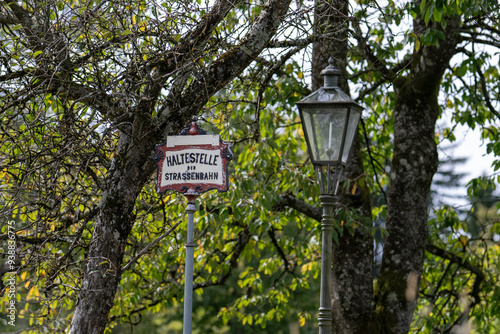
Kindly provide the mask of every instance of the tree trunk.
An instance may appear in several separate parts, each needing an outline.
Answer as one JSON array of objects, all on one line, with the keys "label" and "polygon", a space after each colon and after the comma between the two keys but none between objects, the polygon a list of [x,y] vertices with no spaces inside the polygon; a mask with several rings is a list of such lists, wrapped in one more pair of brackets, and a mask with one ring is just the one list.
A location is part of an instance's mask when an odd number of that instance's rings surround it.
[{"label": "tree trunk", "polygon": [[[106,188],[99,205],[100,210],[95,221],[83,279],[69,333],[74,334],[99,334],[104,332],[120,279],[120,272],[127,239],[135,221],[133,210],[136,198],[154,170],[153,153],[156,144],[164,140],[165,136],[179,132],[192,115],[198,114],[200,110],[214,94],[243,71],[261,52],[267,45],[284,19],[289,7],[291,0],[271,0],[266,5],[240,45],[223,54],[201,75],[191,82],[178,80],[179,86],[170,87],[172,92],[184,92],[175,96],[169,96],[167,104],[156,119],[150,118],[164,83],[161,78],[170,67],[170,62],[166,62],[157,74],[157,81],[153,81],[145,91],[144,102],[137,105],[129,132],[121,131],[119,150],[110,169]],[[214,13],[207,15],[207,22],[201,19],[199,28],[206,34],[213,30],[235,4],[233,1],[221,0],[214,7]],[[194,42],[202,43],[203,38]]]},{"label": "tree trunk", "polygon": [[152,143],[145,140],[130,146],[127,134],[121,133],[122,140],[120,146],[121,153],[114,160],[115,167],[110,172],[107,190],[103,195],[99,205],[100,211],[94,224],[94,228],[87,258],[87,263],[78,299],[77,307],[72,320],[70,333],[84,333],[93,334],[103,333],[107,323],[108,317],[121,276],[120,272],[127,239],[135,220],[133,210],[137,196],[154,169],[154,164],[152,158]]},{"label": "tree trunk", "polygon": [[[373,239],[370,234],[371,227],[371,213],[370,192],[367,187],[358,185],[352,194],[352,186],[343,197],[342,204],[350,210],[357,210],[359,219],[355,222],[345,222],[345,224],[356,224],[360,227],[354,229],[353,235],[345,227],[343,235],[339,237],[339,244],[334,244],[334,291],[333,299],[334,324],[332,333],[342,334],[347,333],[358,334],[373,333],[374,310],[373,305],[373,274],[374,248]],[[362,161],[361,144],[358,137],[353,144],[353,148],[349,157],[349,162],[345,172],[347,178],[354,180],[358,179],[364,173]]]},{"label": "tree trunk", "polygon": [[[389,235],[385,243],[380,276],[377,286],[376,297],[376,310],[380,326],[380,333],[408,333],[415,308],[424,259],[425,248],[428,235],[427,222],[428,217],[431,182],[438,165],[438,157],[435,139],[435,124],[439,114],[438,97],[441,80],[450,59],[453,55],[459,39],[458,30],[458,18],[450,18],[445,33],[446,39],[440,42],[440,47],[424,46],[414,54],[411,70],[409,76],[395,83],[397,97],[394,113],[394,146],[388,193],[387,231]],[[414,33],[424,32],[427,28],[422,19],[418,18],[414,22]],[[434,25],[433,29],[441,29],[439,25]]]}]

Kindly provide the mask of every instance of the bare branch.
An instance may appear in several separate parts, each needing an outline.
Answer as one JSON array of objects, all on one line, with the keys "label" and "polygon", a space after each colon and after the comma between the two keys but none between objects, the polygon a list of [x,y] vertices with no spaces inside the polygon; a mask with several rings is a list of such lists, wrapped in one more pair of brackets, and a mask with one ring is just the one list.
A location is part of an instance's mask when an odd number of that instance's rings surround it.
[{"label": "bare branch", "polygon": [[304,201],[297,198],[290,194],[284,194],[280,196],[280,200],[275,204],[274,209],[280,211],[287,207],[291,208],[306,215],[307,216],[316,220],[319,222],[322,220],[322,212],[321,208],[313,206],[308,204]]},{"label": "bare branch", "polygon": [[222,0],[218,0],[214,5],[209,13],[204,16],[193,30],[179,41],[178,45],[174,50],[168,51],[169,56],[164,60],[151,64],[154,66],[162,66],[160,75],[174,71],[177,68],[181,66],[187,56],[192,54],[193,51],[203,45],[208,41],[217,25],[222,21],[232,8],[233,8],[241,1]]},{"label": "bare branch", "polygon": [[480,285],[485,278],[485,275],[480,268],[474,265],[468,260],[446,250],[431,244],[426,245],[426,251],[432,254],[448,260],[459,265],[464,268],[475,274],[476,278],[474,282],[472,290],[470,293],[474,298],[474,305],[480,302],[479,291]]},{"label": "bare branch", "polygon": [[15,2],[13,1],[2,1],[5,6],[6,7],[10,7],[10,8],[15,16],[16,19],[23,25],[24,29],[30,30],[32,25],[32,21],[28,11],[24,9]]},{"label": "bare branch", "polygon": [[21,22],[15,17],[8,15],[0,14],[0,24],[6,25],[17,24]]},{"label": "bare branch", "polygon": [[122,267],[120,275],[127,270],[142,256],[146,253],[160,241],[172,233],[175,229],[181,222],[182,221],[179,221],[171,228],[163,234],[156,238],[154,241],[149,244],[142,250],[124,266]]},{"label": "bare branch", "polygon": [[[370,86],[360,91],[358,95],[355,99],[355,101],[361,101],[368,95],[374,92],[377,88],[381,86],[388,81],[391,82],[393,78],[389,79],[385,77],[375,82]],[[390,68],[389,71],[397,75],[402,71],[409,68],[413,60],[413,55],[406,55],[404,59]]]},{"label": "bare branch", "polygon": [[354,36],[358,42],[358,48],[362,51],[364,58],[368,60],[374,67],[378,71],[387,79],[392,81],[396,76],[396,75],[392,70],[388,68],[384,61],[376,56],[371,48],[367,43],[367,38],[363,37],[363,34],[360,27],[358,19],[352,19],[352,24],[355,30]]},{"label": "bare branch", "polygon": [[239,234],[229,262],[229,266],[230,270],[227,271],[224,275],[220,277],[214,282],[210,281],[206,281],[201,283],[198,283],[193,286],[193,290],[206,287],[219,285],[224,284],[231,274],[231,270],[237,266],[239,258],[245,247],[248,243],[251,235],[247,225]]},{"label": "bare branch", "polygon": [[[186,106],[179,112],[183,114],[191,115],[198,112],[206,102],[208,98],[227,84],[231,78],[233,78],[243,71],[261,52],[268,44],[270,40],[278,28],[282,18],[287,13],[291,0],[271,0],[261,13],[252,28],[247,34],[241,44],[231,49],[222,55],[208,67],[206,74],[201,77],[196,79],[186,90],[182,99],[187,102],[182,104]],[[179,118],[178,113],[174,118]]]}]

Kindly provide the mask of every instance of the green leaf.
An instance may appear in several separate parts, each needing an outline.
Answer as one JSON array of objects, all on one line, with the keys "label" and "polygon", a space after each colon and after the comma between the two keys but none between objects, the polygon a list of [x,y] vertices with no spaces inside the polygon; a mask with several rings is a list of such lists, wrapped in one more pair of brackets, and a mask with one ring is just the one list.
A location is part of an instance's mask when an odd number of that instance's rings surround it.
[{"label": "green leaf", "polygon": [[339,237],[337,232],[334,228],[332,231],[332,235],[333,239],[337,245],[338,243],[339,245]]},{"label": "green leaf", "polygon": [[439,22],[441,21],[442,15],[441,11],[436,8],[434,8],[433,15],[433,17],[434,21]]},{"label": "green leaf", "polygon": [[467,66],[464,64],[462,64],[462,65],[455,69],[454,74],[455,76],[460,77],[461,77],[465,75],[467,71]]},{"label": "green leaf", "polygon": [[425,14],[426,4],[426,0],[422,0],[420,4],[420,12],[423,16]]}]

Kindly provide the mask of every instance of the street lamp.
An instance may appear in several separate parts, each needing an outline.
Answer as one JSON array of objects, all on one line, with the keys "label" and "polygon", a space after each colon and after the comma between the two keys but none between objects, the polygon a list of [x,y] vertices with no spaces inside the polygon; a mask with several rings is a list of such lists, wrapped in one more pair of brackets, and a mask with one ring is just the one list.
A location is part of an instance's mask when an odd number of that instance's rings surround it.
[{"label": "street lamp", "polygon": [[333,66],[333,59],[329,58],[329,64],[320,74],[324,76],[324,86],[314,92],[297,103],[310,158],[315,168],[321,194],[320,198],[323,214],[321,223],[322,229],[322,248],[320,304],[318,320],[320,334],[330,334],[332,322],[331,298],[330,293],[332,254],[332,232],[334,224],[334,214],[335,206],[338,201],[338,189],[341,176],[345,166],[363,108],[359,105],[338,87],[338,78],[341,72]]}]

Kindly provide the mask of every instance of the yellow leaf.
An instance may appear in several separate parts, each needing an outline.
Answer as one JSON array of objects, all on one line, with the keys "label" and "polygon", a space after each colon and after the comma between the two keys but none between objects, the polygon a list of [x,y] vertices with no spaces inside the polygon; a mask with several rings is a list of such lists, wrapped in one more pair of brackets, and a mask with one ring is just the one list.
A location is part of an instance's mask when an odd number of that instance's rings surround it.
[{"label": "yellow leaf", "polygon": [[305,317],[301,315],[299,319],[300,327],[303,327],[305,324]]},{"label": "yellow leaf", "polygon": [[137,21],[136,16],[137,15],[133,15],[132,18],[133,25],[134,23],[135,25]]},{"label": "yellow leaf", "polygon": [[353,187],[351,192],[352,196],[353,194],[354,196],[357,189],[357,182],[356,182]]},{"label": "yellow leaf", "polygon": [[28,296],[27,294],[27,298],[38,297],[39,297],[39,293],[38,289],[34,286],[29,290]]},{"label": "yellow leaf", "polygon": [[415,41],[415,51],[419,51],[420,47],[420,40],[419,42],[418,37]]},{"label": "yellow leaf", "polygon": [[425,278],[424,276],[422,279],[422,285],[426,288],[427,288],[429,284],[428,283],[426,279]]},{"label": "yellow leaf", "polygon": [[299,79],[303,79],[304,75],[302,74],[304,73],[299,71],[297,76],[298,76]]},{"label": "yellow leaf", "polygon": [[460,236],[459,239],[460,243],[464,246],[466,246],[468,242],[468,238],[465,236]]}]

